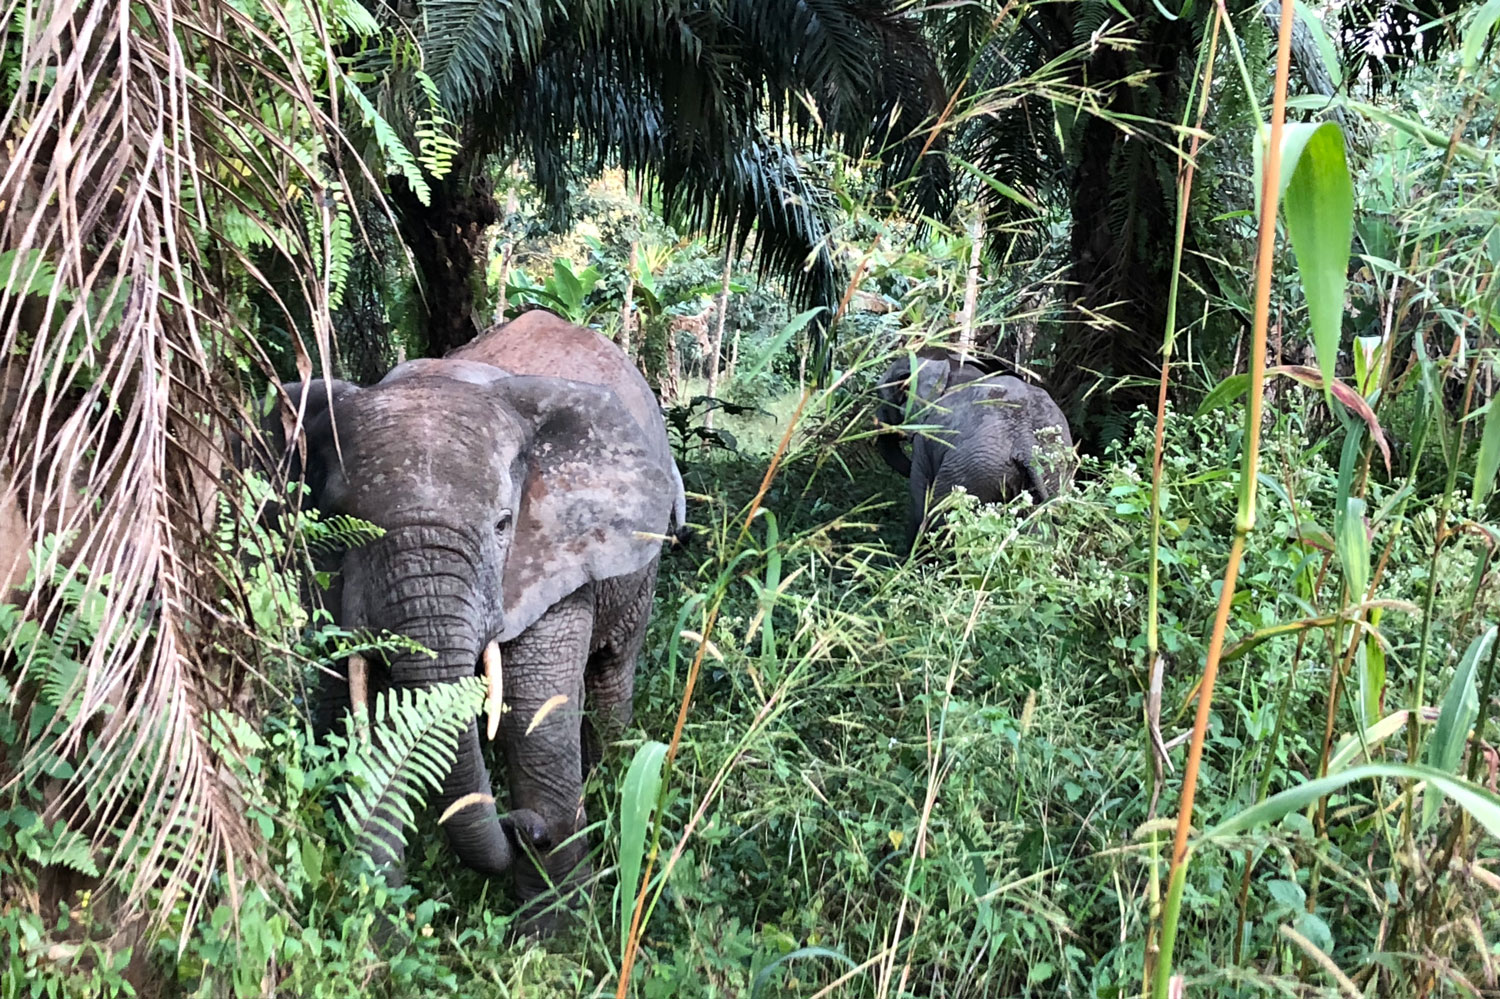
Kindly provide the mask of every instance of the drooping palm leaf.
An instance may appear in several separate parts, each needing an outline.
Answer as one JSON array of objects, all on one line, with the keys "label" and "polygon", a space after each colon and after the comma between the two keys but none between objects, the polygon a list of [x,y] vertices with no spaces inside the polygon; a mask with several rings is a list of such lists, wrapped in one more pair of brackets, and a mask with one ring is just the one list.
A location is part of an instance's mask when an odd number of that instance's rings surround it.
[{"label": "drooping palm leaf", "polygon": [[[418,34],[454,115],[464,123],[473,151],[529,160],[539,188],[563,218],[572,183],[607,166],[621,166],[649,180],[672,207],[706,218],[735,218],[735,228],[758,219],[762,229],[753,247],[762,264],[786,278],[802,302],[833,307],[838,283],[823,242],[830,227],[791,151],[800,144],[837,138],[849,153],[880,152],[889,183],[916,209],[941,216],[952,206],[943,147],[924,131],[946,99],[943,85],[918,24],[887,0],[731,0],[652,4],[637,0],[592,0],[542,9],[539,41],[500,60],[489,50],[503,38],[520,36],[518,6],[462,0],[424,0]],[[451,280],[454,247],[447,246],[447,261],[423,267],[427,286]],[[457,205],[484,164],[476,155],[468,172],[448,179]],[[775,196],[765,182],[777,176],[793,184],[787,197]],[[439,290],[433,300],[448,303],[465,297],[462,288]],[[415,224],[449,233],[455,228],[441,219],[419,219]],[[490,75],[453,70],[488,65]],[[444,332],[428,349],[445,349]],[[446,315],[467,310],[444,304]],[[462,33],[481,19],[486,27]]]},{"label": "drooping palm leaf", "polygon": [[67,618],[63,593],[78,583],[103,600],[98,640],[82,652],[77,683],[55,693],[66,705],[28,748],[27,768],[43,750],[69,758],[73,771],[50,807],[113,844],[106,878],[134,903],[159,890],[157,916],[193,915],[213,880],[226,874],[229,890],[256,865],[255,837],[225,775],[224,747],[211,741],[206,717],[229,703],[239,675],[229,654],[245,632],[219,594],[234,565],[216,548],[214,489],[223,474],[234,366],[253,354],[243,289],[263,280],[246,256],[253,244],[300,261],[300,275],[282,311],[310,318],[294,330],[299,368],[314,367],[303,335],[327,358],[328,295],[337,261],[329,240],[345,182],[317,153],[340,148],[321,102],[328,39],[308,11],[274,2],[260,5],[253,20],[238,6],[213,0],[46,0],[9,10],[4,45],[16,84],[1,120],[0,257],[44,263],[50,278],[0,289],[0,406],[5,414],[0,490],[33,546],[54,531],[70,541],[47,549],[37,586],[23,612],[48,628]]}]

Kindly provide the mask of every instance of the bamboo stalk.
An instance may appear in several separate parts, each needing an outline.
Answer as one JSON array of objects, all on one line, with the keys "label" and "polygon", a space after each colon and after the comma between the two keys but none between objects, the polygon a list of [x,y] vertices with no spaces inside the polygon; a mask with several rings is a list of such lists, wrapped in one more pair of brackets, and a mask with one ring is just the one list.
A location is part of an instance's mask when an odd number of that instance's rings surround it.
[{"label": "bamboo stalk", "polygon": [[1265,360],[1273,254],[1275,246],[1282,136],[1284,130],[1292,28],[1295,16],[1294,0],[1282,0],[1272,112],[1262,183],[1252,341],[1249,362],[1250,375],[1244,464],[1241,479],[1238,513],[1200,687],[1195,721],[1185,768],[1175,835],[1167,901],[1160,931],[1161,946],[1154,988],[1155,999],[1167,999],[1171,978],[1173,949],[1185,882],[1193,805],[1214,689],[1245,542],[1254,525],[1262,413]]},{"label": "bamboo stalk", "polygon": [[[1203,65],[1195,129],[1187,157],[1181,165],[1178,189],[1178,208],[1173,260],[1168,297],[1157,405],[1149,515],[1151,528],[1149,567],[1146,662],[1155,670],[1159,657],[1159,595],[1161,506],[1166,408],[1172,355],[1176,336],[1176,307],[1189,206],[1202,127],[1212,80],[1219,30],[1223,15],[1221,9],[1216,9]],[[1150,878],[1148,888],[1152,915],[1160,910],[1159,855],[1158,834],[1153,833],[1150,843]],[[1143,987],[1149,987],[1155,956],[1155,926],[1148,922],[1143,967]]]}]

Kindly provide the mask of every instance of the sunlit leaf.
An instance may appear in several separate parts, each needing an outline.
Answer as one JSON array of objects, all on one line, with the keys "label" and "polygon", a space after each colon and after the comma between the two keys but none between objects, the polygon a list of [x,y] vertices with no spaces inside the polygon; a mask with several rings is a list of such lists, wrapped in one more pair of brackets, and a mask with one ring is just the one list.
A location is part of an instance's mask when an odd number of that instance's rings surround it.
[{"label": "sunlit leaf", "polygon": [[653,811],[659,799],[662,777],[661,768],[667,749],[665,744],[649,740],[636,751],[621,789],[618,905],[622,960],[629,943],[629,935],[647,835]]},{"label": "sunlit leaf", "polygon": [[1341,333],[1348,266],[1353,236],[1353,187],[1345,156],[1344,136],[1337,123],[1287,123],[1282,144],[1282,197],[1288,235],[1295,254],[1306,300],[1318,363],[1328,387],[1333,383]]},{"label": "sunlit leaf", "polygon": [[1369,726],[1361,733],[1351,734],[1342,739],[1329,759],[1327,771],[1330,775],[1335,774],[1346,768],[1358,756],[1367,749],[1373,749],[1404,727],[1409,715],[1408,711],[1402,710],[1394,713]]}]

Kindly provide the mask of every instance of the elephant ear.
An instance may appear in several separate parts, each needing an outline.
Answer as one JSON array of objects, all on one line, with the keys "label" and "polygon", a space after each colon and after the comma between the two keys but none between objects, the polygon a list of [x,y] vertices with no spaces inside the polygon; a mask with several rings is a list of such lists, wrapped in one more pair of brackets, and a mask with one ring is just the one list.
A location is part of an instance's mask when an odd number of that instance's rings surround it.
[{"label": "elephant ear", "polygon": [[[280,469],[273,481],[306,479],[312,490],[314,505],[321,505],[330,453],[337,453],[335,412],[338,404],[361,390],[352,383],[338,379],[326,380],[320,378],[308,381],[283,383],[280,393],[272,392],[265,401],[259,415],[263,439],[275,457],[270,467]],[[306,436],[307,449],[304,453],[298,443],[298,410],[302,412],[301,427]]]},{"label": "elephant ear", "polygon": [[602,386],[546,377],[516,376],[497,381],[495,387],[533,432],[518,459],[517,477],[525,480],[513,518],[514,534],[503,577],[504,627],[499,640],[509,641],[535,622],[550,606],[584,584],[636,572],[659,555],[675,500],[676,480],[666,462],[672,459],[652,438],[653,429],[640,426],[614,392]]}]

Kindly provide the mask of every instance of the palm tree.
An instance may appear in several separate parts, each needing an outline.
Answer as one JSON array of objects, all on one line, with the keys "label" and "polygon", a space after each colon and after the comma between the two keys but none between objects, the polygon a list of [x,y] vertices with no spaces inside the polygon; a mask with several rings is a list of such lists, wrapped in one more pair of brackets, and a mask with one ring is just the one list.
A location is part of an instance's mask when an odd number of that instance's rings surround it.
[{"label": "palm tree", "polygon": [[894,184],[915,174],[919,183],[903,186],[908,202],[940,215],[947,210],[949,185],[942,157],[917,158],[928,137],[921,131],[944,105],[945,90],[917,20],[899,13],[894,0],[578,0],[564,5],[483,0],[422,0],[411,23],[423,50],[423,66],[462,131],[464,154],[453,170],[432,182],[430,204],[399,180],[392,189],[402,236],[412,251],[426,302],[428,353],[440,354],[476,333],[475,302],[484,256],[478,239],[497,211],[483,175],[494,158],[529,161],[537,186],[562,218],[571,184],[616,165],[644,179],[659,193],[668,213],[742,247],[752,227],[761,268],[785,278],[796,299],[832,307],[841,289],[830,245],[832,225],[825,197],[797,160],[797,148],[833,137],[854,155],[870,148],[882,152],[885,177]]},{"label": "palm tree", "polygon": [[[1065,217],[1070,241],[1056,262],[1063,272],[1067,333],[1054,339],[1049,384],[1066,405],[1080,440],[1097,446],[1124,432],[1131,409],[1153,398],[1166,312],[1176,213],[1174,125],[1183,119],[1198,50],[1214,8],[1212,3],[1163,4],[1157,0],[1083,0],[1015,5],[987,0],[929,14],[927,24],[950,87],[967,86],[974,107],[951,137],[951,150],[1030,200],[1030,205],[982,184],[973,193],[985,207],[992,260],[1008,259],[1018,248],[1045,251],[1041,237],[1050,218]],[[1375,85],[1437,53],[1445,29],[1440,20],[1464,6],[1465,0],[1372,0],[1343,6],[1339,13],[1345,81],[1366,80]],[[1228,209],[1189,213],[1183,294],[1218,291],[1217,277],[1195,250],[1221,251],[1233,240],[1205,219]],[[1253,73],[1264,68],[1280,6],[1274,2],[1233,10]],[[1245,95],[1236,72],[1220,73],[1213,113],[1218,130],[1250,130],[1261,94]],[[1303,38],[1300,75],[1308,89],[1327,93],[1316,47]],[[1219,143],[1200,152],[1201,162],[1248,174],[1248,164],[1225,164],[1225,148],[1241,143]],[[1238,327],[1232,322],[1205,340],[1209,351],[1233,345]],[[1385,47],[1383,56],[1372,55],[1372,39]],[[1196,314],[1193,308],[1179,304],[1179,315]]]},{"label": "palm tree", "polygon": [[273,292],[290,328],[304,369],[326,347],[331,323],[328,281],[349,216],[337,196],[350,183],[321,156],[348,141],[327,110],[327,93],[343,82],[321,56],[336,41],[309,27],[301,50],[280,29],[289,13],[274,1],[246,10],[217,0],[47,0],[12,12],[0,34],[5,109],[0,115],[0,360],[0,601],[10,598],[12,557],[33,554],[36,578],[18,618],[0,614],[0,678],[5,710],[23,721],[0,761],[0,785],[47,791],[48,821],[66,820],[76,840],[73,864],[86,871],[94,849],[105,880],[97,892],[125,926],[150,894],[157,917],[188,919],[225,874],[230,891],[258,867],[255,834],[227,762],[234,756],[210,721],[238,696],[255,645],[248,638],[245,579],[218,536],[217,486],[231,476],[225,442],[243,421],[234,404],[239,373],[258,364],[258,343],[248,335],[251,290],[268,288],[265,271],[248,263],[252,248],[295,263],[302,275]]}]

